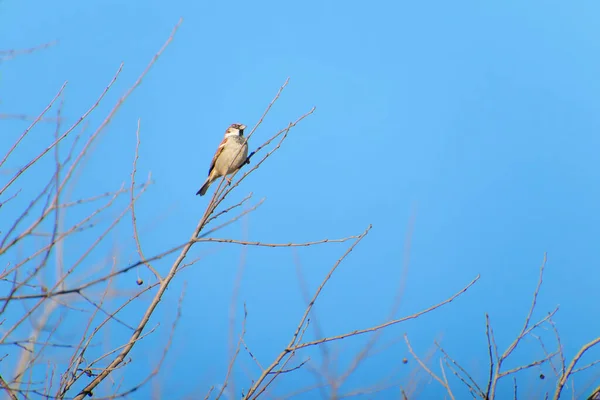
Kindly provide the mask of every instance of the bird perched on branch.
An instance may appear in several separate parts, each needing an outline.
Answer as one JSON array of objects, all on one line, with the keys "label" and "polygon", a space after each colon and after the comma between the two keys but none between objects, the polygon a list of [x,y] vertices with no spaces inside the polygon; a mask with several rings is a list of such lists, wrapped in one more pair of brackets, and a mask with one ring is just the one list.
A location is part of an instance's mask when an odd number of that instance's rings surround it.
[{"label": "bird perched on branch", "polygon": [[[208,177],[201,188],[196,194],[202,196],[205,194],[211,184],[218,178],[234,173],[246,162],[248,154],[248,146],[246,138],[242,135],[246,126],[242,124],[234,123],[225,131],[224,139],[219,146],[214,156],[210,165]],[[227,183],[231,183],[230,178],[226,177]]]}]

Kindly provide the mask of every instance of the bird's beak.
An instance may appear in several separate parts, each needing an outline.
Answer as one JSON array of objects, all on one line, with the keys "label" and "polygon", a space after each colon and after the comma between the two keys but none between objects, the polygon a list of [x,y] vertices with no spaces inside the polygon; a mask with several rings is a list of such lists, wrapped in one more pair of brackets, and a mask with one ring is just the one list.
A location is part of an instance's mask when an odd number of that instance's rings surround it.
[{"label": "bird's beak", "polygon": [[246,129],[246,125],[241,124],[239,129],[241,130],[245,130]]}]

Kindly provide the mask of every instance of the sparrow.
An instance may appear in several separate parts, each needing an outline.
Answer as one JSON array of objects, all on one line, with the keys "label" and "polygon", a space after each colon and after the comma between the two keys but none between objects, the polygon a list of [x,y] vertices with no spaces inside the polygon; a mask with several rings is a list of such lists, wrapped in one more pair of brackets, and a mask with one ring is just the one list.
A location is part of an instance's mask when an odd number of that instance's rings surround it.
[{"label": "sparrow", "polygon": [[248,146],[246,138],[244,138],[243,133],[246,126],[242,124],[234,123],[225,131],[224,137],[215,154],[210,165],[208,177],[200,189],[196,194],[202,196],[205,194],[211,184],[218,178],[225,176],[230,185],[231,181],[227,176],[234,173],[246,162],[248,154]]}]

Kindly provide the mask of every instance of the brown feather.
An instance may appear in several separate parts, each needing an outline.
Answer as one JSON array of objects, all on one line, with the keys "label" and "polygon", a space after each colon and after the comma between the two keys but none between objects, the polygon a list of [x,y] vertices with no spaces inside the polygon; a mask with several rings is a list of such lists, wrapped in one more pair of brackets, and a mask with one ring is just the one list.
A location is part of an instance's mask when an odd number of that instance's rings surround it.
[{"label": "brown feather", "polygon": [[213,170],[217,159],[220,155],[227,141],[227,137],[226,139],[225,137],[219,146],[211,162],[209,169],[209,177]]}]

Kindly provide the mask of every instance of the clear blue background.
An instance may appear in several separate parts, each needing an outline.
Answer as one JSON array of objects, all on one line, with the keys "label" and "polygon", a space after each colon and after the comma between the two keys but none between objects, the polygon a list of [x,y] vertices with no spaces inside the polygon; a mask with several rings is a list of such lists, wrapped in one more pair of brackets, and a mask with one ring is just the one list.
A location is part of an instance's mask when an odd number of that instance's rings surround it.
[{"label": "clear blue background", "polygon": [[[294,130],[282,149],[236,190],[230,202],[253,191],[255,201],[266,196],[266,202],[248,217],[216,235],[267,242],[297,242],[359,234],[371,223],[374,229],[337,271],[314,310],[325,336],[384,322],[399,292],[404,293],[398,315],[406,315],[443,300],[481,273],[481,279],[465,296],[435,313],[388,330],[379,343],[396,342],[364,363],[339,391],[343,393],[374,384],[389,373],[404,386],[415,366],[401,338],[406,331],[419,355],[426,357],[436,339],[481,381],[485,381],[487,360],[484,313],[489,312],[500,348],[505,349],[519,331],[530,303],[544,252],[549,260],[536,315],[538,319],[560,304],[557,322],[566,355],[571,358],[580,346],[599,335],[598,258],[600,186],[599,151],[600,4],[593,1],[506,1],[344,2],[322,1],[285,2],[105,1],[24,2],[0,1],[0,49],[25,48],[57,39],[57,46],[0,63],[0,112],[37,115],[67,79],[64,115],[70,125],[91,106],[123,61],[126,65],[117,83],[89,121],[94,129],[159,49],[180,17],[185,19],[172,44],[105,131],[72,197],[112,191],[129,180],[137,119],[141,118],[140,180],[150,171],[155,182],[137,206],[142,242],[148,256],[187,240],[209,200],[195,196],[224,130],[233,121],[253,126],[286,77],[292,78],[287,89],[251,142],[254,146],[314,106],[318,110]],[[295,250],[201,244],[189,256],[204,258],[178,276],[151,322],[162,325],[130,353],[135,365],[126,368],[124,388],[133,386],[151,370],[167,340],[183,284],[187,282],[183,313],[163,372],[133,398],[159,390],[173,398],[196,398],[224,380],[228,359],[229,309],[241,258],[245,267],[237,302],[236,336],[240,329],[243,301],[249,309],[246,341],[261,363],[267,366],[289,340],[305,307],[296,271],[298,263],[312,292],[346,247],[334,244]],[[114,250],[121,265],[137,260],[128,217],[93,260],[109,268],[105,254]],[[338,363],[330,369],[341,374],[366,341],[355,337],[326,346]],[[542,393],[555,385],[551,369],[535,368],[519,382],[523,393]],[[283,396],[315,382],[315,375],[306,368],[280,380],[273,393]],[[44,124],[20,149],[10,167],[51,139],[54,126]],[[260,373],[244,350],[234,377],[236,394]],[[0,120],[0,143],[3,149],[28,126],[24,121]],[[531,361],[542,355],[536,340],[528,340],[507,367]],[[421,373],[421,397],[440,396],[443,391]],[[598,373],[592,371],[578,380],[577,394],[598,383]],[[408,274],[403,278],[405,241],[414,214]],[[123,318],[135,325],[147,299],[123,313]],[[321,352],[312,350],[301,353],[295,363],[311,355],[312,368],[319,371]],[[128,290],[136,288],[134,272],[120,283]],[[452,382],[461,399],[468,395],[457,381]],[[398,388],[379,393],[379,397],[398,396]],[[166,272],[173,256],[155,265]],[[41,183],[41,178],[33,173],[26,182]],[[116,330],[111,341],[117,345],[122,337]],[[5,360],[1,370],[10,371],[11,359]],[[324,395],[318,390],[297,398]],[[436,354],[430,364],[440,372]],[[148,283],[153,278],[143,270],[139,271]],[[511,394],[510,379],[501,389]]]}]

